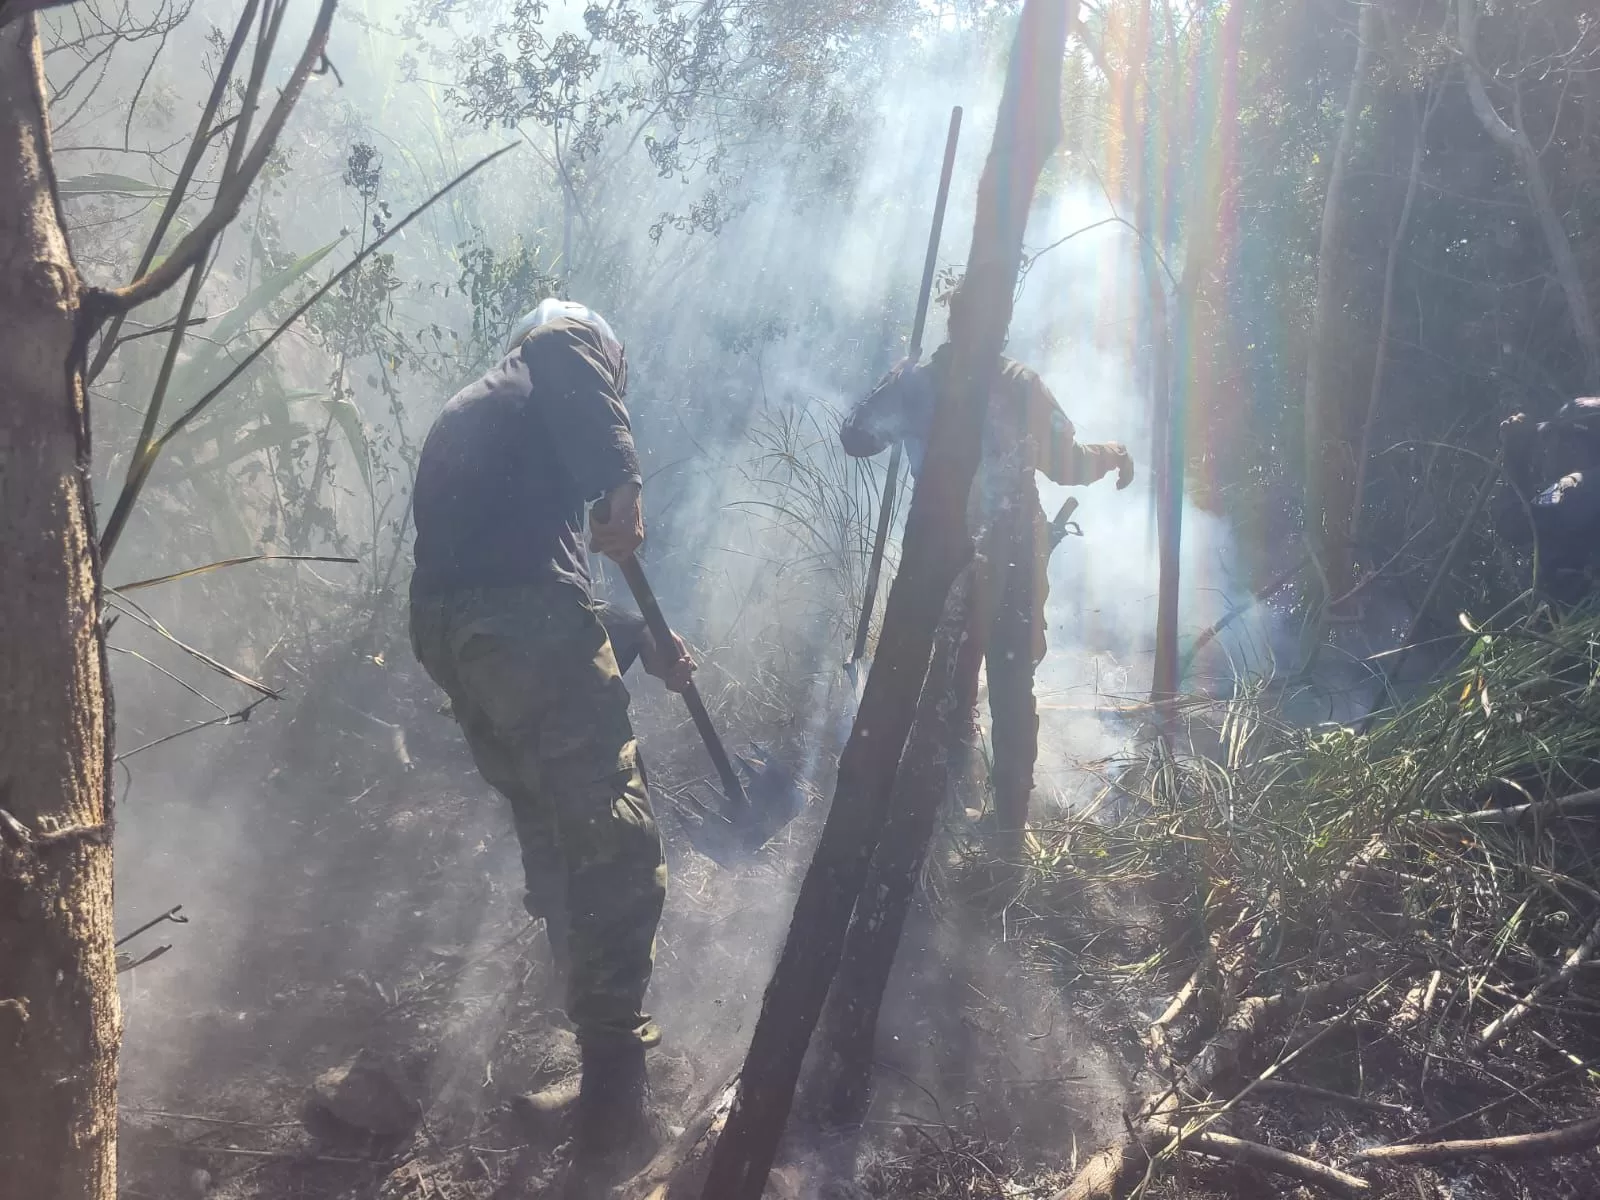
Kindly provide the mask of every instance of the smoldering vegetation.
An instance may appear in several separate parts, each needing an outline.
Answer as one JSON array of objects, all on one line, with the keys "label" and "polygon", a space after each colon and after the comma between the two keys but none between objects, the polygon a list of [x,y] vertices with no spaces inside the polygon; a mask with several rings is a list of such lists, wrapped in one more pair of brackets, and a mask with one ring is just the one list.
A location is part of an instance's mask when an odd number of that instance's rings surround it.
[{"label": "smoldering vegetation", "polygon": [[[129,944],[130,956],[170,943],[172,952],[125,975],[124,1172],[133,1196],[193,1185],[222,1196],[401,1188],[396,1161],[338,1141],[302,1152],[301,1106],[317,1077],[367,1052],[416,1089],[448,1154],[428,1167],[441,1179],[503,1178],[512,1160],[496,1116],[507,1097],[570,1071],[574,1053],[520,899],[520,868],[505,806],[484,784],[405,639],[409,475],[426,428],[448,395],[495,358],[509,322],[546,293],[571,294],[604,311],[630,347],[630,406],[645,463],[651,580],[702,663],[698,680],[734,746],[792,763],[809,795],[826,794],[851,703],[841,675],[882,479],[881,464],[844,459],[835,439],[840,416],[903,351],[950,97],[969,109],[941,266],[957,268],[999,82],[998,41],[969,29],[901,47],[869,27],[874,69],[858,80],[828,75],[828,145],[797,126],[739,109],[751,142],[737,168],[704,160],[721,149],[720,114],[685,121],[680,159],[667,171],[641,149],[663,117],[642,108],[591,148],[583,125],[482,127],[471,106],[491,101],[460,78],[472,39],[511,15],[415,9],[340,22],[324,74],[303,100],[264,183],[214,254],[167,390],[169,416],[215,385],[319,284],[467,166],[511,140],[524,144],[429,207],[327,293],[163,452],[107,571],[116,585],[252,552],[355,560],[252,563],[118,594],[116,644],[120,761],[118,905],[127,926],[180,903],[188,924],[160,926]],[[752,867],[728,873],[695,852],[681,826],[710,773],[680,706],[640,676],[629,681],[673,878],[650,1003],[669,1034],[656,1089],[668,1109],[688,1110],[738,1066],[819,812],[806,815]],[[1057,1099],[1087,1077],[1103,1096],[1072,1103],[1097,1130],[1122,1087],[1087,1044],[1073,1052],[1091,1067],[1059,1069],[1076,1025],[1008,948],[973,945],[930,914],[892,1022],[907,1053],[887,1066],[884,1109],[991,1110],[996,1130],[1053,1134]],[[52,33],[62,164],[85,269],[113,277],[138,255],[221,55],[229,12],[193,9],[149,46],[116,42],[88,70],[106,75],[79,114],[58,108],[86,85],[68,80],[99,49],[63,24]],[[1095,326],[1133,265],[1127,237],[1106,229],[1056,248],[1033,264],[1012,350],[1053,377],[1072,364],[1062,398],[1086,437],[1148,438],[1118,334]],[[1149,497],[1140,489],[1108,499],[1083,546],[1134,533],[1139,550],[1103,576],[1073,571],[1058,604],[1099,607],[1127,672],[1148,669]],[[156,333],[123,342],[97,379],[97,486],[109,507],[118,494],[168,339]],[[1104,214],[1104,203],[1073,187],[1040,210],[1040,236],[1053,240]],[[194,172],[198,192],[220,166],[222,140]],[[1013,1027],[1019,1012],[1052,1034],[1031,1040]],[[303,14],[289,10],[281,39],[291,45]],[[130,334],[171,323],[168,306]],[[179,641],[238,673],[223,677]],[[540,26],[554,39],[575,9]],[[1095,754],[1119,735],[1096,730]]]},{"label": "smoldering vegetation", "polygon": [[[680,704],[636,672],[628,682],[673,876],[649,1005],[669,1036],[652,1062],[658,1099],[676,1122],[703,1105],[740,1064],[854,711],[841,666],[861,599],[883,465],[842,456],[840,416],[904,352],[949,105],[966,107],[937,291],[959,277],[1015,5],[394,4],[341,7],[327,55],[251,196],[196,278],[192,309],[173,294],[91,354],[95,489],[107,521],[152,426],[206,405],[162,444],[106,569],[118,730],[117,904],[123,931],[182,904],[181,915],[130,940],[124,984],[123,1169],[125,1195],[459,1197],[534,1193],[555,1162],[521,1153],[504,1102],[572,1070],[575,1051],[521,895],[515,836],[406,640],[410,483],[422,437],[447,397],[496,359],[510,323],[546,294],[570,295],[602,311],[627,342],[653,583],[702,664],[697,679],[732,745],[788,765],[813,804],[762,856],[730,871],[698,852],[692,830],[712,774]],[[1499,818],[1454,825],[1456,810],[1552,799],[1592,786],[1591,627],[1513,605],[1527,553],[1479,515],[1495,420],[1509,404],[1547,411],[1581,371],[1527,230],[1470,215],[1524,203],[1493,167],[1430,39],[1397,35],[1353,222],[1374,247],[1393,241],[1413,116],[1450,95],[1412,261],[1352,250],[1338,340],[1363,388],[1376,343],[1406,401],[1373,408],[1370,530],[1351,568],[1361,619],[1327,628],[1328,579],[1305,567],[1300,416],[1324,161],[1349,75],[1354,14],[1245,22],[1246,140],[1211,135],[1235,6],[1202,6],[1153,35],[1129,5],[1091,11],[1068,71],[1068,145],[1032,212],[1008,354],[1039,369],[1084,439],[1127,441],[1141,469],[1132,489],[1079,492],[1081,531],[1052,557],[1034,829],[1016,886],[996,892],[981,832],[956,805],[939,837],[891,981],[874,1069],[877,1091],[853,1185],[874,1196],[1124,1195],[1140,1171],[1170,1195],[1285,1195],[1272,1168],[1181,1150],[1178,1132],[1219,1132],[1356,1169],[1375,1145],[1557,1128],[1593,1108],[1583,962],[1594,920],[1587,829],[1504,837]],[[123,281],[194,222],[222,177],[256,42],[246,46],[180,204],[169,199],[240,13],[209,1],[94,2],[44,17],[58,173],[79,265],[94,283]],[[1148,705],[1157,624],[1159,465],[1170,461],[1178,419],[1184,648],[1184,698],[1158,713]],[[1418,1166],[1375,1158],[1374,1180],[1427,1195],[1583,1195],[1583,1158],[1535,1168]],[[841,1185],[830,1145],[798,1137],[772,1190],[801,1197]],[[323,1119],[306,1097],[355,1062],[383,1092],[355,1122]],[[1162,350],[1147,298],[1153,274],[1168,287],[1179,417],[1150,402]],[[294,5],[259,66],[270,96],[311,18]],[[1392,330],[1373,330],[1385,266],[1415,293]],[[1485,1025],[1533,994],[1528,1016],[1486,1038]],[[259,560],[163,581],[192,567],[260,554]]]}]

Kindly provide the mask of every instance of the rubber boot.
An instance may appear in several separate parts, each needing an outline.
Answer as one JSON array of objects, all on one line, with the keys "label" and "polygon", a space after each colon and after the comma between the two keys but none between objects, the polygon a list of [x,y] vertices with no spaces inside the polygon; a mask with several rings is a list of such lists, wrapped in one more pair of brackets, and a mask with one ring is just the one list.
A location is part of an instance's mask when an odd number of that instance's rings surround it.
[{"label": "rubber boot", "polygon": [[510,1102],[517,1125],[533,1145],[552,1146],[569,1137],[580,1092],[580,1077],[574,1075],[541,1090],[516,1096]]},{"label": "rubber boot", "polygon": [[611,1187],[645,1166],[664,1141],[664,1128],[650,1111],[644,1045],[636,1040],[619,1043],[584,1047],[581,1083],[572,1114],[572,1158],[560,1195],[566,1200],[601,1200]]}]

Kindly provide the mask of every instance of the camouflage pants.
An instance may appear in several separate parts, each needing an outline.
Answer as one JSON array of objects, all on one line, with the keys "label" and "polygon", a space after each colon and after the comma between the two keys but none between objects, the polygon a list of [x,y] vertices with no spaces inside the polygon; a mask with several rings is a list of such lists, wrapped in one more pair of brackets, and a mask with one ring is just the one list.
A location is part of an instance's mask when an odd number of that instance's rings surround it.
[{"label": "camouflage pants", "polygon": [[628,712],[629,699],[605,630],[582,592],[570,585],[551,583],[520,588],[483,589],[412,598],[411,631],[414,650],[430,676],[447,692],[482,776],[509,800],[522,852],[528,912],[545,918],[553,952],[567,974],[566,1010],[581,1042],[658,1041],[660,1034],[641,1008],[653,967],[654,938],[665,896],[666,870]]}]

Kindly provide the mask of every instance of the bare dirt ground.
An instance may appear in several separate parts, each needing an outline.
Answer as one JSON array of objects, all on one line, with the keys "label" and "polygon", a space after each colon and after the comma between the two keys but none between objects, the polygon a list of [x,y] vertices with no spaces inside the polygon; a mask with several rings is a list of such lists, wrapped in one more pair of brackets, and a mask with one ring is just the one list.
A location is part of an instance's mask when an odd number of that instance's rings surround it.
[{"label": "bare dirt ground", "polygon": [[[262,710],[246,727],[211,732],[142,769],[122,807],[118,902],[124,931],[179,903],[190,923],[159,925],[123,948],[136,957],[165,942],[173,951],[122,976],[126,1035],[122,1072],[122,1193],[128,1200],[379,1197],[389,1200],[535,1195],[554,1164],[548,1155],[524,1153],[505,1106],[512,1095],[571,1073],[576,1061],[536,928],[520,907],[520,867],[505,805],[480,780],[437,691],[417,667],[337,652],[295,683],[296,700]],[[1012,1195],[1014,1171],[1045,1188],[1074,1152],[1115,1128],[1123,1074],[1056,991],[1027,968],[1020,948],[950,913],[914,918],[891,987],[862,1187],[873,1196]],[[629,679],[673,876],[649,1005],[668,1035],[650,1060],[655,1097],[670,1124],[679,1124],[737,1070],[822,808],[815,804],[760,858],[734,871],[718,867],[689,848],[677,810],[707,768],[677,703],[637,676]],[[356,1060],[382,1085],[365,1102],[373,1132],[350,1128],[307,1102],[319,1078]],[[833,756],[824,733],[766,729],[794,760],[814,762],[812,787],[829,793]],[[811,1195],[805,1156],[775,1176],[773,1195]]]}]

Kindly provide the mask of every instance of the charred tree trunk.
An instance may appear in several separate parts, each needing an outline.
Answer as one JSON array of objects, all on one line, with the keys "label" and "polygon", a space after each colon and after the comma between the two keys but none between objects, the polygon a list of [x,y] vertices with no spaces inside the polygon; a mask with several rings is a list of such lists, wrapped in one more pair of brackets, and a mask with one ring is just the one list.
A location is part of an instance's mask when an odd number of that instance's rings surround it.
[{"label": "charred tree trunk", "polygon": [[797,899],[788,937],[767,991],[725,1131],[717,1144],[703,1195],[709,1200],[759,1200],[790,1110],[801,1064],[841,956],[848,923],[882,829],[892,784],[928,666],[932,638],[951,585],[972,554],[964,513],[978,462],[986,404],[1008,328],[1026,221],[1039,174],[1059,139],[1062,60],[1073,0],[1027,0],[1021,13],[993,144],[980,184],[966,278],[952,304],[950,335],[952,362],[947,389],[938,401],[926,457],[908,515],[901,568],[890,590],[879,645],[854,727],[841,758],[833,806]]},{"label": "charred tree trunk", "polygon": [[965,681],[969,657],[982,657],[981,636],[973,627],[973,614],[983,615],[991,571],[987,560],[974,561],[952,587],[903,762],[893,784],[891,810],[848,930],[843,958],[824,1012],[816,1075],[816,1103],[823,1121],[830,1127],[847,1129],[860,1126],[870,1101],[875,1037],[883,999],[914,893],[937,823],[939,811],[949,795],[952,771],[971,712]]},{"label": "charred tree trunk", "polygon": [[114,971],[109,777],[110,709],[98,596],[99,574],[88,472],[88,430],[78,321],[82,289],[64,233],[55,191],[36,19],[30,15],[0,27],[0,514],[0,900],[0,1178],[6,1195],[44,1200],[113,1200],[115,1193],[115,1079],[120,1020]]}]

